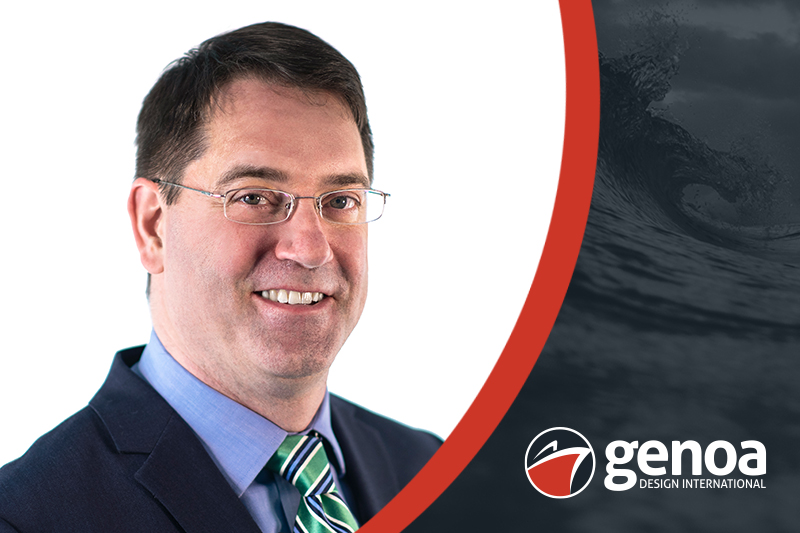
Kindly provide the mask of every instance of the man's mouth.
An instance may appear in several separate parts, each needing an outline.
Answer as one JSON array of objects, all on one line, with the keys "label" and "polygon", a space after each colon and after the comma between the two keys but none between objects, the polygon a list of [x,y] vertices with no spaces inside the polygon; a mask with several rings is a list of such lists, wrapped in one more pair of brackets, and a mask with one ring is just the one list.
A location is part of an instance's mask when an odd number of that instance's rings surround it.
[{"label": "man's mouth", "polygon": [[266,290],[261,292],[261,296],[274,302],[292,305],[311,305],[320,301],[325,297],[325,294],[318,292],[300,292],[291,290],[279,289]]}]

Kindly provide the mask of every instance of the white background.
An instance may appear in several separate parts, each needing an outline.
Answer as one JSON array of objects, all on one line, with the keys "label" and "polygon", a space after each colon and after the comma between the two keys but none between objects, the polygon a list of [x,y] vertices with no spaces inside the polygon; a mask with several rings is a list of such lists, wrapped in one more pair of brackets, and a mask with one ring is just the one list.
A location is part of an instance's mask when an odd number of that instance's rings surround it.
[{"label": "white background", "polygon": [[134,246],[125,206],[134,167],[134,126],[141,100],[168,63],[210,36],[255,22],[275,20],[305,27],[332,44],[354,63],[362,75],[376,146],[376,188],[392,193],[384,219],[370,226],[370,295],[364,315],[330,372],[329,390],[403,422],[447,436],[471,403],[500,354],[529,290],[550,220],[560,164],[565,106],[563,45],[558,2],[492,2],[490,11],[458,2],[232,2],[205,4],[201,2],[30,2],[0,11],[2,61],[0,150],[2,170],[2,315],[0,322],[0,465],[22,454],[37,437],[86,404],[103,381],[116,350],[148,341],[150,322],[144,293],[145,275]]}]

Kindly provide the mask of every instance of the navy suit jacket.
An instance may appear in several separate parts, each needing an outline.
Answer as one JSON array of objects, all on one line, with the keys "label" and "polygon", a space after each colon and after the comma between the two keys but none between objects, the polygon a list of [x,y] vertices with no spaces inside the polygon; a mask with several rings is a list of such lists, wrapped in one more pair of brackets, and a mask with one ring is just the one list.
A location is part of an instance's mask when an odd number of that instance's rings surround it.
[{"label": "navy suit jacket", "polygon": [[[152,387],[129,370],[143,352],[141,347],[118,352],[104,385],[85,408],[39,439],[22,457],[0,469],[0,533],[56,532],[60,533],[123,532],[223,532],[256,533],[260,531],[189,426]],[[332,425],[347,465],[346,481],[355,498],[354,513],[362,524],[379,511],[425,464],[442,442],[433,435],[408,428],[332,395],[331,400]]]}]

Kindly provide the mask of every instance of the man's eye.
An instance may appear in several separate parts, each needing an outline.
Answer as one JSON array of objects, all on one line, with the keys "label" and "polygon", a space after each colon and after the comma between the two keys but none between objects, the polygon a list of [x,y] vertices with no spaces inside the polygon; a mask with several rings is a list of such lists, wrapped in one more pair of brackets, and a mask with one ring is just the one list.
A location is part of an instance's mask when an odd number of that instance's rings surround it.
[{"label": "man's eye", "polygon": [[287,202],[287,197],[283,194],[267,190],[241,190],[231,200],[231,204],[238,204],[246,206],[259,207],[275,207],[283,205]]},{"label": "man's eye", "polygon": [[357,199],[353,197],[345,195],[337,195],[327,200],[327,206],[333,209],[343,210],[344,209],[351,209],[357,207],[358,203]]},{"label": "man's eye", "polygon": [[247,205],[254,205],[252,206],[259,205],[263,200],[263,196],[253,193],[244,194],[240,199],[241,202]]}]

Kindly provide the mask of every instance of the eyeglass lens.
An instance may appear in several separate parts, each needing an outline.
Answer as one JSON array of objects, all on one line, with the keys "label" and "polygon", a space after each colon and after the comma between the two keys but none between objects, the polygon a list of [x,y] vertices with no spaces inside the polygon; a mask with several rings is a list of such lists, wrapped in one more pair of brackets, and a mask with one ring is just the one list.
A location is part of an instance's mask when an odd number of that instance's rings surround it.
[{"label": "eyeglass lens", "polygon": [[[248,224],[268,224],[284,221],[290,216],[292,207],[292,198],[287,192],[265,189],[237,189],[225,194],[225,216],[232,221]],[[333,223],[344,224],[364,224],[378,219],[382,215],[384,204],[384,195],[377,191],[362,189],[351,189],[328,192],[320,197],[320,213],[323,219]]]}]

